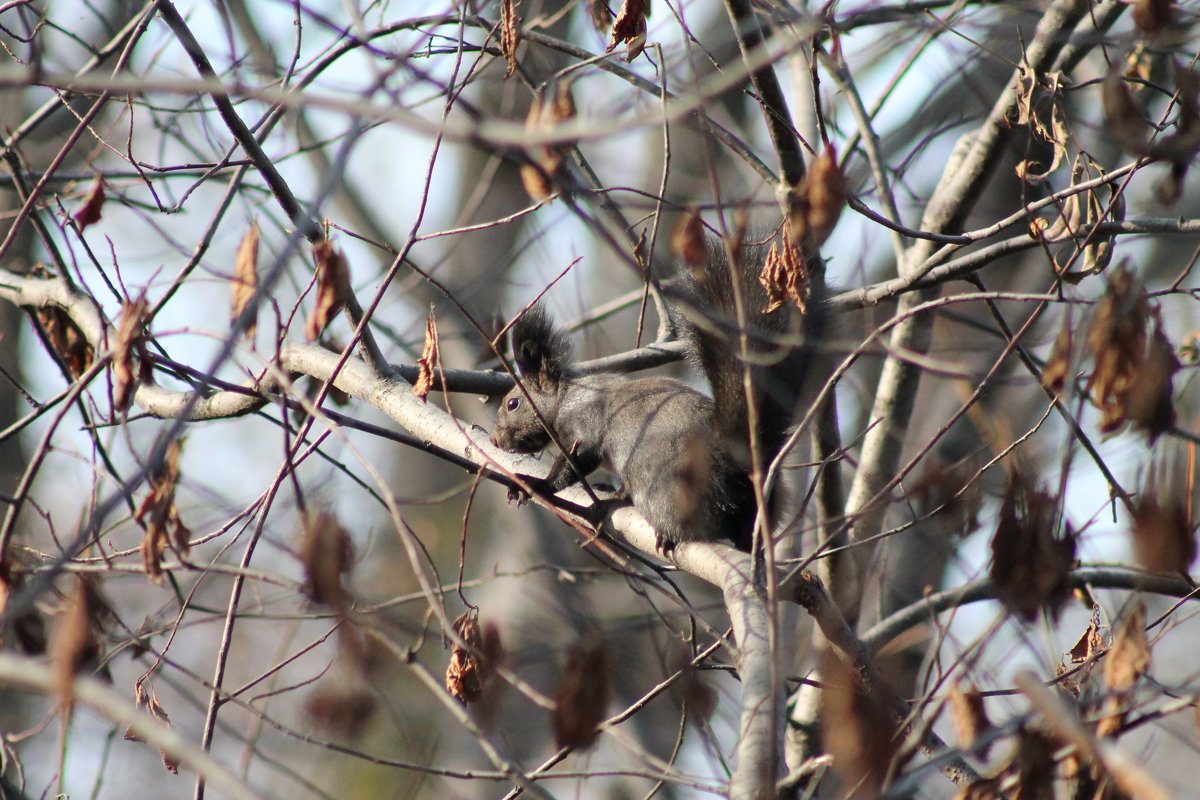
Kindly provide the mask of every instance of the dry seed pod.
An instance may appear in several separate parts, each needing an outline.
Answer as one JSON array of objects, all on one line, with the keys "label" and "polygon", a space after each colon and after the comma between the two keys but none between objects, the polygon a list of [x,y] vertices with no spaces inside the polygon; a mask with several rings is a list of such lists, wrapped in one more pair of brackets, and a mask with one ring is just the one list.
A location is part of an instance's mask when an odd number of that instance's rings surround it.
[{"label": "dry seed pod", "polygon": [[351,292],[348,264],[342,253],[333,246],[329,239],[325,238],[314,244],[313,249],[316,273],[316,306],[306,325],[306,334],[309,341],[315,341],[349,300]]},{"label": "dry seed pod", "polygon": [[510,77],[517,69],[516,51],[520,41],[520,28],[521,20],[516,14],[516,5],[515,0],[501,0],[500,21],[500,36],[501,52],[507,63],[505,78]]},{"label": "dry seed pod", "polygon": [[[258,224],[254,221],[239,244],[237,252],[231,290],[231,310],[230,315],[231,323],[235,323],[255,296],[258,286],[257,267],[260,233]],[[257,314],[247,322],[244,331],[246,338],[252,341],[255,336],[257,321]]]},{"label": "dry seed pod", "polygon": [[352,566],[354,551],[350,536],[331,512],[323,511],[305,517],[303,537],[299,555],[306,574],[305,592],[312,601],[340,608],[349,600],[349,593],[343,583],[345,575]]},{"label": "dry seed pod", "polygon": [[478,623],[478,612],[471,609],[459,616],[454,623],[455,631],[467,646],[463,647],[456,642],[452,646],[451,658],[447,668],[445,683],[447,690],[461,702],[466,704],[475,702],[480,699],[501,655],[501,648],[498,630],[490,624],[481,629]]}]

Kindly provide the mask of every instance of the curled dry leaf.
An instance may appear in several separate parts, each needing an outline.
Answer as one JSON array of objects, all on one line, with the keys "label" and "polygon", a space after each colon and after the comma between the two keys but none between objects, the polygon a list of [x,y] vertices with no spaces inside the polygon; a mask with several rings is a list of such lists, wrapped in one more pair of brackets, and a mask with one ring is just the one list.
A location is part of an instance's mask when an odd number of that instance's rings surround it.
[{"label": "curled dry leaf", "polygon": [[647,17],[649,13],[649,0],[624,0],[620,9],[613,23],[610,41],[605,52],[611,52],[620,44],[626,44],[628,49],[624,60],[631,63],[644,50],[647,38]]},{"label": "curled dry leaf", "polygon": [[[1129,270],[1122,267],[1111,273],[1105,295],[1095,312],[1087,336],[1086,345],[1096,364],[1086,387],[1093,403],[1102,411],[1101,430],[1105,433],[1117,432],[1128,422],[1145,431],[1152,442],[1163,432],[1172,429],[1175,421],[1173,376],[1180,366],[1163,331],[1157,309],[1151,306],[1145,290]],[[1155,323],[1151,332],[1146,332],[1151,319]]]},{"label": "curled dry leaf", "polygon": [[888,708],[876,698],[867,694],[858,680],[856,673],[827,647],[822,653],[820,671],[823,687],[821,714],[821,728],[823,740],[833,758],[834,769],[847,785],[856,787],[854,797],[873,798],[880,797],[898,747],[898,726]]},{"label": "curled dry leaf", "polygon": [[464,704],[473,703],[480,699],[502,655],[499,632],[491,623],[481,629],[478,623],[478,611],[473,609],[459,616],[454,622],[455,631],[467,646],[464,647],[456,642],[452,644],[452,651],[446,674],[447,691]]},{"label": "curled dry leaf", "polygon": [[350,536],[331,512],[322,511],[306,516],[299,555],[305,571],[306,579],[304,591],[311,600],[339,609],[343,608],[349,600],[349,593],[343,583],[344,574],[353,566],[354,550]]},{"label": "curled dry leaf", "polygon": [[517,69],[516,51],[520,41],[520,28],[521,20],[516,14],[516,0],[501,0],[500,9],[500,38],[501,52],[507,63],[506,78],[512,75]]},{"label": "curled dry leaf", "polygon": [[74,704],[74,677],[88,665],[97,662],[101,651],[100,637],[95,625],[95,619],[99,605],[92,579],[88,576],[76,576],[74,587],[63,610],[57,617],[49,645],[50,667],[53,675],[55,690],[64,709],[69,710]]},{"label": "curled dry leaf", "polygon": [[1074,564],[1076,543],[1069,523],[1059,521],[1058,503],[1028,477],[1015,469],[1010,471],[1009,482],[1000,510],[997,529],[992,541],[992,562],[990,574],[997,587],[998,596],[1011,611],[1027,621],[1032,621],[1040,609],[1056,619],[1062,605],[1071,595],[1069,574]]},{"label": "curled dry leaf", "polygon": [[[702,272],[701,268],[709,262],[708,242],[703,223],[696,208],[690,206],[679,217],[674,227],[671,238],[671,247],[676,256],[695,273]],[[695,277],[701,277],[697,273]]]},{"label": "curled dry leaf", "polygon": [[1159,464],[1152,464],[1133,504],[1131,532],[1134,554],[1138,562],[1150,572],[1179,574],[1188,572],[1197,554],[1195,527],[1189,518],[1187,491],[1176,477],[1185,473],[1173,468],[1174,464],[1168,457]]},{"label": "curled dry leaf", "polygon": [[788,201],[789,206],[787,231],[790,243],[800,246],[806,254],[815,254],[831,235],[847,202],[848,184],[838,164],[836,152],[831,145],[827,145],[825,150],[813,160],[804,181],[789,192]]},{"label": "curled dry leaf", "polygon": [[[168,716],[152,689],[148,694],[144,688],[143,679],[139,679],[135,684],[135,703],[138,709],[145,709],[152,718],[166,727],[172,727]],[[160,750],[160,754],[164,767],[170,772],[176,775],[180,763],[178,759]],[[124,739],[129,741],[144,742],[143,738],[135,733],[132,729],[127,729],[124,734]]]},{"label": "curled dry leaf", "polygon": [[[563,144],[549,146],[537,146],[530,149],[530,161],[521,164],[520,172],[523,186],[531,198],[538,202],[545,202],[557,193],[556,181],[571,146]],[[533,99],[526,120],[527,131],[550,132],[562,123],[575,118],[577,112],[570,80],[555,83]]]},{"label": "curled dry leaf", "polygon": [[[258,223],[254,221],[242,239],[237,250],[234,273],[231,288],[231,323],[235,324],[254,298],[258,287],[257,265],[260,234]],[[244,331],[247,339],[254,340],[257,322],[257,311],[245,324]]]},{"label": "curled dry leaf", "polygon": [[[992,726],[987,716],[982,693],[973,683],[957,681],[951,686],[950,693],[952,720],[962,749],[973,749],[981,734]],[[985,744],[979,755],[986,758],[988,749]]]},{"label": "curled dry leaf", "polygon": [[1055,341],[1050,357],[1043,368],[1042,377],[1042,385],[1056,393],[1062,393],[1067,385],[1067,379],[1071,374],[1072,348],[1073,332],[1071,328],[1072,322],[1069,315],[1064,317],[1063,325]]},{"label": "curled dry leaf", "polygon": [[56,307],[38,308],[34,313],[47,341],[53,352],[61,361],[68,374],[74,379],[78,378],[91,367],[94,359],[94,348],[82,331],[64,310]]},{"label": "curled dry leaf", "polygon": [[344,307],[351,294],[348,265],[342,253],[334,247],[329,239],[325,238],[313,245],[313,252],[316,269],[316,306],[306,325],[306,334],[309,341],[317,340],[337,313]]},{"label": "curled dry leaf", "polygon": [[1138,680],[1148,671],[1151,664],[1151,651],[1146,635],[1145,607],[1139,600],[1129,611],[1118,626],[1104,663],[1103,676],[1109,692],[1104,708],[1104,714],[1097,726],[1096,735],[1102,737],[1115,736],[1123,727],[1134,688]]},{"label": "curled dry leaf", "polygon": [[105,190],[102,179],[98,175],[92,188],[84,202],[72,216],[79,228],[80,232],[101,219],[102,207],[106,198]]},{"label": "curled dry leaf", "polygon": [[1099,606],[1093,605],[1092,615],[1087,629],[1067,654],[1066,663],[1060,662],[1056,669],[1056,678],[1060,687],[1077,699],[1082,695],[1084,686],[1088,681],[1104,650],[1106,643],[1101,631]]},{"label": "curled dry leaf", "polygon": [[141,547],[144,566],[151,581],[157,584],[162,582],[162,559],[170,542],[182,558],[187,554],[189,547],[190,531],[181,521],[175,501],[175,495],[180,475],[179,463],[183,440],[177,439],[169,443],[165,452],[162,464],[148,476],[150,490],[135,513],[135,520],[146,528]]},{"label": "curled dry leaf", "polygon": [[599,733],[598,726],[604,719],[609,700],[608,656],[600,642],[578,644],[569,651],[561,680],[555,695],[553,726],[557,747],[584,749],[591,747]]},{"label": "curled dry leaf", "polygon": [[144,294],[131,301],[123,302],[113,347],[112,358],[114,408],[123,412],[129,408],[139,382],[151,381],[151,364],[146,347],[146,327],[148,320],[149,304]]},{"label": "curled dry leaf", "polygon": [[795,239],[789,235],[789,224],[785,222],[783,234],[773,240],[759,276],[759,281],[766,292],[767,304],[762,313],[771,314],[789,302],[794,303],[802,314],[805,310],[810,288],[810,282],[801,248],[794,243]]},{"label": "curled dry leaf", "polygon": [[424,401],[433,387],[440,366],[438,335],[432,308],[427,319],[422,356],[417,360],[418,370],[418,377],[411,390],[414,395]]}]

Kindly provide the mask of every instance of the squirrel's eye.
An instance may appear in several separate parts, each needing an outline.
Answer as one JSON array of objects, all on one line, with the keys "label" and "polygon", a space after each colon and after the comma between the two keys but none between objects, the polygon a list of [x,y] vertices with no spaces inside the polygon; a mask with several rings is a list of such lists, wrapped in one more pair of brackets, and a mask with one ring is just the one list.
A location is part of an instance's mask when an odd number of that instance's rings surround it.
[{"label": "squirrel's eye", "polygon": [[506,410],[510,412],[516,410],[520,403],[520,398],[514,397],[508,399],[506,403]]}]

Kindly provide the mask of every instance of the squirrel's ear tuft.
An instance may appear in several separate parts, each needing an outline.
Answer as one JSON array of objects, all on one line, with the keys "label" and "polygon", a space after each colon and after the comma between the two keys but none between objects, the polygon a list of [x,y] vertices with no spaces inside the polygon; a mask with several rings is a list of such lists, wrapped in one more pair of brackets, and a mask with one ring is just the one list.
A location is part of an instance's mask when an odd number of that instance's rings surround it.
[{"label": "squirrel's ear tuft", "polygon": [[540,382],[556,383],[565,377],[574,358],[571,343],[565,332],[555,326],[553,319],[541,303],[537,303],[526,310],[513,327],[513,343],[514,359],[522,375]]}]

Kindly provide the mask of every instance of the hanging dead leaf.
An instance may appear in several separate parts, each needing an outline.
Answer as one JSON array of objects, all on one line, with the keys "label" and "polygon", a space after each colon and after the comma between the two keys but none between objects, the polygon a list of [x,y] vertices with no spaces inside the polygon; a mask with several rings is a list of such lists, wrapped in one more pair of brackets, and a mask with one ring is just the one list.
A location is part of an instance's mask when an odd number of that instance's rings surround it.
[{"label": "hanging dead leaf", "polygon": [[1135,558],[1147,571],[1159,573],[1187,574],[1197,554],[1195,527],[1189,518],[1187,489],[1177,477],[1187,473],[1177,469],[1168,456],[1160,462],[1152,464],[1133,504],[1131,533]]},{"label": "hanging dead leaf", "polygon": [[[567,142],[548,146],[539,145],[529,149],[529,161],[521,165],[520,174],[524,188],[531,198],[538,202],[545,202],[558,193],[557,183],[566,158],[572,148]],[[577,114],[571,80],[563,80],[550,85],[533,99],[526,120],[526,129],[532,132],[543,133],[552,132],[561,124],[575,118]]]},{"label": "hanging dead leaf", "polygon": [[[237,250],[234,273],[231,288],[231,323],[235,324],[254,298],[258,288],[257,264],[260,233],[258,224],[254,221],[242,239]],[[244,330],[245,336],[252,341],[255,337],[257,321],[257,311],[245,324]]]},{"label": "hanging dead leaf", "polygon": [[[143,686],[144,676],[135,683],[135,704],[137,708],[145,710],[151,718],[168,728],[172,727],[168,716],[152,689],[148,694]],[[160,754],[164,767],[173,774],[177,774],[180,761],[176,757],[169,755],[164,751],[160,750]],[[144,743],[145,739],[128,727],[123,735],[125,740]]]},{"label": "hanging dead leaf", "polygon": [[144,294],[131,301],[123,302],[112,353],[113,389],[114,410],[124,411],[129,408],[139,383],[151,381],[151,364],[146,347],[149,304]]},{"label": "hanging dead leaf", "polygon": [[1137,681],[1150,669],[1152,659],[1150,647],[1146,635],[1145,606],[1138,600],[1128,612],[1118,626],[1104,663],[1103,676],[1109,691],[1104,707],[1104,714],[1097,726],[1096,734],[1100,737],[1115,736],[1124,725]]},{"label": "hanging dead leaf", "polygon": [[349,267],[341,251],[336,249],[327,237],[313,245],[313,251],[316,273],[316,306],[306,325],[306,334],[309,341],[315,341],[325,329],[350,298],[351,293]]},{"label": "hanging dead leaf", "polygon": [[1063,392],[1067,385],[1067,379],[1071,373],[1071,357],[1073,333],[1071,329],[1071,320],[1069,315],[1064,317],[1063,324],[1057,337],[1051,354],[1043,369],[1042,382],[1044,386],[1057,394]]},{"label": "hanging dead leaf", "polygon": [[84,202],[72,216],[78,226],[81,233],[89,226],[101,220],[102,207],[105,201],[106,197],[103,181],[101,177],[97,176],[92,188]]},{"label": "hanging dead leaf", "polygon": [[418,370],[417,380],[412,387],[412,394],[424,402],[435,383],[440,364],[438,336],[435,318],[432,309],[427,319],[423,349],[421,358],[417,360]]},{"label": "hanging dead leaf", "polygon": [[671,247],[676,256],[694,272],[701,272],[709,260],[708,242],[703,223],[696,208],[690,207],[680,215],[674,227],[671,238]]},{"label": "hanging dead leaf", "polygon": [[344,609],[351,596],[342,581],[351,567],[354,559],[354,548],[349,534],[339,523],[335,515],[326,510],[305,516],[303,534],[299,554],[306,576],[304,593],[315,602],[331,606],[336,610]]},{"label": "hanging dead leaf", "polygon": [[97,611],[96,597],[91,577],[81,575],[76,577],[74,587],[63,609],[56,619],[49,646],[50,668],[52,672],[55,691],[64,710],[69,711],[74,703],[74,679],[85,667],[98,661],[101,651],[100,637],[94,622]]},{"label": "hanging dead leaf", "polygon": [[[952,719],[961,748],[969,750],[974,748],[980,737],[991,725],[986,713],[983,695],[972,682],[957,681],[951,685],[949,697],[951,704]],[[985,744],[979,754],[986,759],[988,748]]]},{"label": "hanging dead leaf", "polygon": [[521,19],[516,16],[516,0],[501,0],[500,9],[500,49],[507,63],[505,78],[510,77],[517,69],[516,51],[520,41],[521,33],[520,29]]},{"label": "hanging dead leaf", "polygon": [[555,695],[553,726],[557,746],[585,750],[593,745],[599,733],[598,726],[604,719],[609,700],[608,656],[600,641],[575,645],[568,653],[561,680]]},{"label": "hanging dead leaf", "polygon": [[492,624],[481,629],[478,623],[478,611],[473,609],[459,615],[454,624],[456,632],[466,645],[466,648],[456,642],[452,644],[452,651],[446,674],[446,689],[464,705],[479,700],[496,667],[502,653],[498,631]]},{"label": "hanging dead leaf", "polygon": [[789,242],[802,248],[805,254],[815,254],[831,235],[847,202],[848,183],[840,168],[835,149],[830,145],[826,145],[826,149],[814,158],[805,179],[790,191],[788,197],[788,224],[786,228]]},{"label": "hanging dead leaf", "polygon": [[1146,674],[1151,665],[1151,651],[1146,635],[1145,606],[1140,601],[1135,603],[1118,625],[1113,641],[1105,660],[1103,673],[1106,684],[1110,691],[1126,691],[1133,688],[1138,679]]},{"label": "hanging dead leaf", "polygon": [[1027,476],[1014,469],[1009,473],[1009,483],[1000,509],[997,529],[992,541],[992,562],[990,574],[997,587],[997,595],[1011,611],[1027,621],[1032,621],[1040,609],[1056,620],[1062,605],[1071,595],[1069,573],[1074,565],[1076,541],[1069,523],[1059,520],[1058,504]]},{"label": "hanging dead leaf", "polygon": [[605,52],[611,52],[620,44],[626,44],[628,49],[624,60],[631,62],[643,52],[647,38],[647,17],[649,13],[649,0],[624,0],[620,9],[613,23],[610,41]]},{"label": "hanging dead leaf", "polygon": [[898,727],[895,719],[886,706],[863,689],[854,671],[829,649],[825,647],[820,658],[820,674],[823,687],[821,710],[822,739],[833,758],[834,770],[847,784],[855,787],[854,797],[875,798],[881,797],[885,779],[891,769],[898,745]]},{"label": "hanging dead leaf", "polygon": [[80,328],[63,309],[56,307],[38,308],[34,313],[49,345],[53,352],[61,361],[68,374],[74,379],[78,378],[91,367],[94,359],[94,349]]},{"label": "hanging dead leaf", "polygon": [[1070,659],[1073,664],[1081,664],[1093,660],[1100,654],[1104,647],[1104,639],[1100,632],[1100,623],[1099,608],[1094,606],[1089,626],[1069,652]]},{"label": "hanging dead leaf", "polygon": [[[1092,402],[1102,411],[1101,430],[1105,433],[1116,432],[1129,422],[1146,432],[1151,442],[1175,425],[1173,376],[1180,366],[1162,328],[1157,309],[1150,305],[1145,290],[1129,270],[1122,267],[1111,273],[1106,293],[1093,316],[1085,344],[1096,362],[1087,386]],[[1155,326],[1148,336],[1147,326],[1152,319]]]},{"label": "hanging dead leaf", "polygon": [[805,313],[810,287],[810,282],[801,248],[793,242],[797,241],[789,234],[790,226],[785,222],[782,236],[776,237],[772,242],[759,275],[759,281],[766,292],[767,304],[763,311],[764,315],[774,312],[789,302],[794,303],[801,313]]},{"label": "hanging dead leaf", "polygon": [[182,447],[182,439],[176,439],[168,444],[161,465],[151,473],[148,479],[150,490],[135,513],[135,520],[146,528],[141,548],[144,565],[149,579],[159,585],[162,581],[162,561],[169,543],[173,546],[182,559],[187,554],[190,544],[190,531],[181,521],[175,501],[175,495],[180,475],[179,463]]}]

